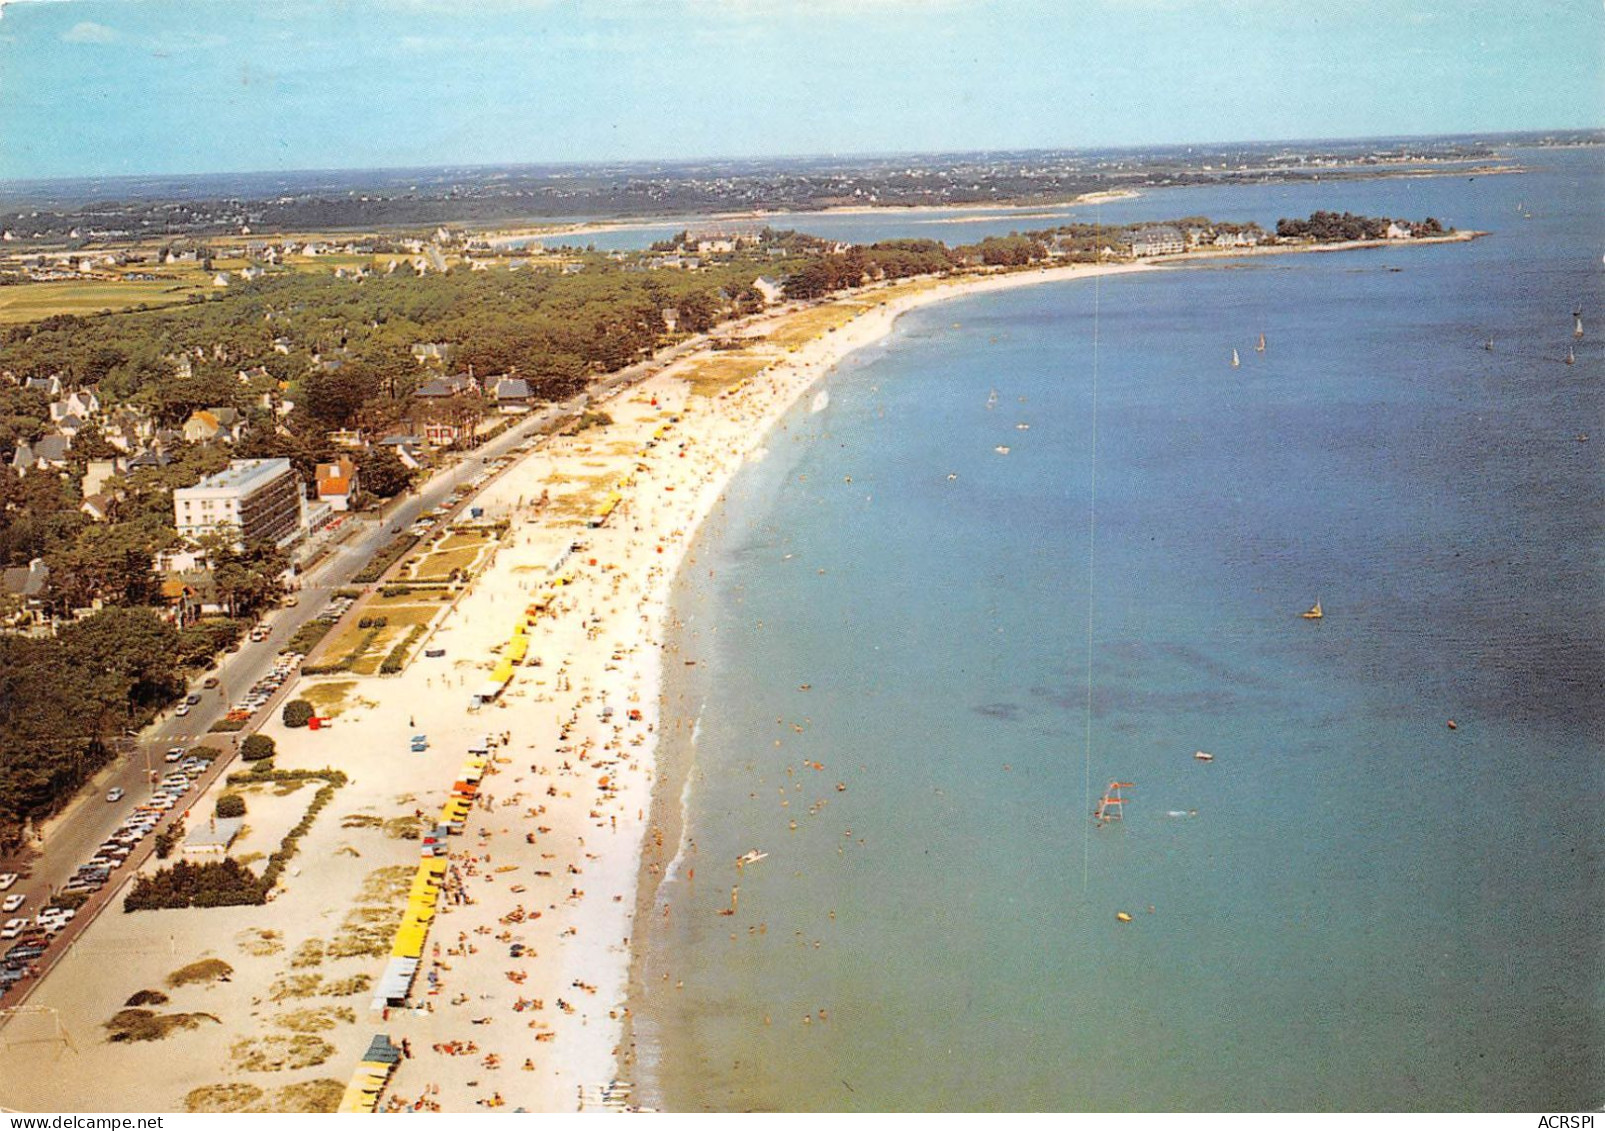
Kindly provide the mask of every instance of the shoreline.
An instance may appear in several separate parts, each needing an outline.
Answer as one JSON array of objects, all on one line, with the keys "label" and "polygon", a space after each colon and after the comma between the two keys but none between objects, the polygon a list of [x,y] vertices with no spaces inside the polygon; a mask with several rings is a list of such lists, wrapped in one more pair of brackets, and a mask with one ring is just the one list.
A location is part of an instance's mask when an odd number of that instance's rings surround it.
[{"label": "shoreline", "polygon": [[[1172,264],[1183,267],[1214,260],[1315,251],[1345,251],[1416,244],[1466,242],[1488,233],[1457,232],[1407,241],[1369,240],[1317,245],[1293,245],[1252,249],[1193,251],[1180,256],[1114,264],[1087,264],[1019,271],[937,287],[899,301],[862,333],[838,342],[814,361],[808,380],[794,386],[754,438],[754,450],[761,450],[771,433],[813,387],[852,354],[890,336],[898,319],[910,310],[976,294],[1040,284],[1144,272]],[[655,850],[644,841],[637,857],[635,916],[637,923],[655,922],[661,886],[670,877],[668,869],[686,847],[685,804],[688,783],[696,765],[693,733],[702,708],[699,676],[664,665],[656,692],[660,706],[659,735],[653,758],[658,777],[651,791],[649,825],[665,835]],[[634,1082],[641,1063],[640,1032],[633,1011],[643,998],[647,938],[638,933],[632,943],[616,1077]],[[665,653],[678,653],[689,636],[679,619],[674,591],[701,535],[708,508],[686,541],[686,553],[666,580],[661,605],[665,621],[659,633]],[[669,726],[670,702],[685,701],[692,714],[682,714]],[[719,500],[738,466],[718,487]]]},{"label": "shoreline", "polygon": [[[187,991],[174,1006],[200,1005],[222,1027],[137,1047],[97,1045],[71,1081],[16,1061],[24,1095],[4,1097],[13,1106],[185,1110],[186,1092],[241,1070],[225,1056],[231,1041],[263,1041],[265,994],[300,976],[291,958],[331,937],[325,980],[362,973],[376,980],[385,963],[375,950],[334,954],[341,916],[354,909],[391,924],[401,905],[369,890],[384,870],[416,867],[418,844],[380,826],[440,808],[464,755],[488,733],[501,735],[462,833],[448,841],[453,875],[406,1007],[369,1013],[367,994],[352,997],[345,1025],[327,1033],[331,1055],[318,1075],[345,1077],[375,1031],[414,1047],[385,1090],[391,1106],[466,1111],[482,1105],[564,1112],[631,1102],[613,1086],[637,1068],[632,1004],[638,1003],[643,915],[655,915],[663,870],[686,840],[679,804],[694,761],[687,718],[671,720],[670,694],[680,690],[674,587],[696,561],[695,541],[733,479],[805,395],[850,354],[884,339],[907,310],[990,291],[1124,274],[1245,254],[1241,251],[879,284],[730,327],[749,341],[750,371],[710,385],[702,367],[729,363],[730,352],[704,348],[590,404],[614,423],[545,440],[486,486],[473,501],[509,527],[429,638],[444,658],[418,658],[394,678],[302,677],[292,695],[345,687],[333,734],[265,725],[287,770],[333,764],[350,774],[335,811],[314,822],[301,849],[317,878],[295,869],[272,905],[277,950],[250,951],[243,929],[256,911],[183,910],[100,916],[85,935],[85,953],[138,954],[137,960],[90,977],[83,963],[40,984],[35,1002],[91,1023],[183,961],[224,954],[237,971],[231,983]],[[493,705],[465,711],[465,699],[536,604],[527,632],[531,654]],[[251,800],[253,849],[268,850],[273,829],[294,823],[298,802],[264,794]],[[411,733],[428,733],[428,753],[399,754]],[[610,519],[590,522],[610,490],[622,495]],[[203,812],[219,790],[191,802]]]}]

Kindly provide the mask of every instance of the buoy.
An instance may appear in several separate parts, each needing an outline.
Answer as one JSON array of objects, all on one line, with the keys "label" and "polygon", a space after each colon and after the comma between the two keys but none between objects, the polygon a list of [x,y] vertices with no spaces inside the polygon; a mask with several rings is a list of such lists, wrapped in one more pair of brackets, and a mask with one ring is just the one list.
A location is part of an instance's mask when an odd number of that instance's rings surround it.
[{"label": "buoy", "polygon": [[1128,923],[1132,921],[1132,916],[1124,911],[1118,912],[1117,913],[1116,917],[1119,922]]},{"label": "buoy", "polygon": [[1450,730],[1457,730],[1457,724],[1455,720],[1451,719],[1447,721],[1447,728]]}]

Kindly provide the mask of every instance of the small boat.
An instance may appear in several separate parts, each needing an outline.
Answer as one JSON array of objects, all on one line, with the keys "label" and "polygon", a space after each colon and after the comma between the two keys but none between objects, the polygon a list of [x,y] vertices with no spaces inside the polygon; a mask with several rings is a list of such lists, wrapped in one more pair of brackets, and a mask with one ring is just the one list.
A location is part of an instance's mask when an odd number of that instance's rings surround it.
[{"label": "small boat", "polygon": [[1196,761],[1207,763],[1213,762],[1214,756],[1207,752],[1200,750],[1195,752],[1193,756]]},{"label": "small boat", "polygon": [[1016,424],[1016,429],[1022,431],[1029,430],[1031,424],[1024,422],[1020,422]]},{"label": "small boat", "polygon": [[1492,352],[1494,348],[1494,339],[1490,336],[1486,341],[1483,348],[1488,352]]},{"label": "small boat", "polygon": [[1582,322],[1580,312],[1574,312],[1574,324],[1573,337],[1578,340],[1582,339],[1584,335],[1584,331]]},{"label": "small boat", "polygon": [[768,854],[760,850],[754,849],[737,858],[736,864],[738,868],[744,867],[745,865],[758,862],[766,858]]},{"label": "small boat", "polygon": [[1010,447],[1003,445],[997,445],[994,450],[997,454],[1004,455],[1009,454],[1011,450]]},{"label": "small boat", "polygon": [[1238,352],[1235,348],[1232,351],[1232,357],[1231,364],[1233,368],[1240,367],[1240,360]]},{"label": "small boat", "polygon": [[985,406],[989,410],[994,410],[998,400],[998,395],[997,391],[994,387],[990,392]]},{"label": "small boat", "polygon": [[1565,364],[1570,366],[1575,364],[1575,354],[1574,349],[1569,348],[1568,353],[1565,359]]},{"label": "small boat", "polygon": [[1324,615],[1321,603],[1318,599],[1311,609],[1301,614],[1304,619],[1317,620],[1322,619]]},{"label": "small boat", "polygon": [[1256,352],[1263,353],[1266,351],[1266,339],[1264,333],[1260,333],[1255,349]]}]

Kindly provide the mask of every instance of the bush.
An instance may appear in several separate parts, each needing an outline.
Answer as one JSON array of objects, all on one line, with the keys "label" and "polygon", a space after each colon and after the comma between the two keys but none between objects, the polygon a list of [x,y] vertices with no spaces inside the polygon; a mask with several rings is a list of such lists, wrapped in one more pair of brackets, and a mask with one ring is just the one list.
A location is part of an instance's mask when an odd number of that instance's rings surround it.
[{"label": "bush", "polygon": [[240,794],[228,793],[219,797],[215,807],[216,817],[225,819],[243,817],[246,813],[246,804],[244,799]]},{"label": "bush", "polygon": [[154,841],[154,851],[157,859],[167,859],[178,842],[182,832],[182,823],[180,822],[156,834]]},{"label": "bush", "polygon": [[241,745],[240,753],[243,760],[250,762],[259,761],[274,757],[276,750],[276,744],[272,738],[261,734],[254,734],[247,737]]},{"label": "bush", "polygon": [[305,699],[295,699],[287,702],[282,711],[282,720],[285,726],[291,728],[306,727],[315,713],[313,705]]},{"label": "bush", "polygon": [[[139,876],[124,903],[125,912],[153,909],[258,905],[264,902],[266,887],[248,868],[232,858],[197,864],[183,859],[148,876]],[[187,973],[204,965],[198,962],[169,978],[170,985],[185,984],[172,979],[198,980],[198,976],[192,977]],[[219,961],[216,966],[226,972],[215,977],[226,976],[227,966]]]},{"label": "bush", "polygon": [[287,645],[289,651],[298,652],[304,655],[309,654],[313,649],[333,627],[331,623],[320,620],[311,620],[302,625],[292,636]]},{"label": "bush", "polygon": [[358,624],[358,629],[381,628],[386,627],[389,619],[385,616],[360,617]]}]

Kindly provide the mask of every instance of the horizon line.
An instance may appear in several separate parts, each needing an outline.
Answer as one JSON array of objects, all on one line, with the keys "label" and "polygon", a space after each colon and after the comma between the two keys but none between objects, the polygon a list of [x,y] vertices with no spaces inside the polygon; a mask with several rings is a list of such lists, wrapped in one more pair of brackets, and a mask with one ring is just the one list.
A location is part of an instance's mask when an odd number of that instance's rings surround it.
[{"label": "horizon line", "polygon": [[397,173],[460,169],[466,171],[546,168],[583,170],[620,166],[679,166],[720,163],[888,159],[908,157],[952,157],[995,154],[1140,152],[1150,150],[1244,146],[1279,146],[1350,143],[1368,141],[1452,140],[1558,134],[1599,134],[1605,142],[1605,125],[1408,134],[1387,134],[1156,142],[1100,146],[1041,146],[922,150],[877,150],[751,155],[702,155],[679,157],[642,157],[607,160],[527,160],[500,162],[447,162],[431,165],[413,164],[244,169],[178,172],[90,173],[27,177],[0,177],[0,188],[81,182],[228,177],[332,175],[346,173]]}]

